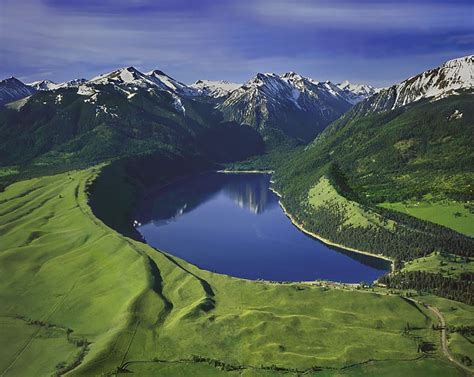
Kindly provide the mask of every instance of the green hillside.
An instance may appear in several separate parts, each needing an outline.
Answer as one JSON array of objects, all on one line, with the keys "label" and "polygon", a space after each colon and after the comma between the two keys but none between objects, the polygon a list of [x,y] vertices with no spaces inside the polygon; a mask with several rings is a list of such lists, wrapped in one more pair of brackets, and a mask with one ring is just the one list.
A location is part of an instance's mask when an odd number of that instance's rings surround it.
[{"label": "green hillside", "polygon": [[[472,162],[474,158],[472,147],[474,118],[473,113],[474,104],[470,95],[450,97],[433,103],[421,102],[394,110],[376,114],[360,115],[360,108],[367,105],[363,103],[356,107],[326,129],[312,144],[281,163],[276,173],[276,185],[282,192],[288,205],[311,227],[329,238],[351,246],[380,251],[385,254],[408,259],[437,250],[463,254],[467,250],[472,250],[472,240],[452,232],[448,227],[471,236],[473,231],[474,217],[472,202],[474,195],[472,184],[474,174]],[[355,226],[344,226],[344,233],[337,227],[344,225],[345,209],[340,206],[311,208],[310,194],[322,177],[326,177],[341,195],[358,203],[368,212],[373,212],[397,224],[397,234],[391,237],[387,228],[375,224],[365,229],[372,234],[372,242],[356,241],[357,235],[347,236]],[[452,203],[449,215],[438,212],[442,203]],[[415,203],[416,207],[413,211],[404,210],[396,203]],[[320,219],[323,215],[329,227],[314,222],[317,213]],[[437,223],[442,227],[414,220],[411,216]],[[450,117],[457,110],[464,114],[459,120]],[[410,216],[384,210],[381,206],[409,214]],[[421,210],[430,206],[434,207],[431,212]],[[429,239],[422,236],[426,232],[431,233]],[[399,250],[393,255],[393,249]]]},{"label": "green hillside", "polygon": [[178,151],[199,154],[217,160],[228,161],[245,158],[250,155],[261,153],[264,147],[261,136],[255,131],[247,127],[243,127],[231,122],[224,122],[221,115],[213,108],[213,104],[197,100],[182,100],[187,108],[185,115],[176,108],[173,95],[164,91],[138,91],[132,98],[128,98],[112,86],[102,85],[95,97],[87,97],[77,94],[77,88],[38,92],[25,103],[0,108],[0,157],[1,165],[22,165],[29,164],[35,167],[82,164],[89,165],[109,159],[151,153],[159,150]]},{"label": "green hillside", "polygon": [[[132,371],[141,374],[243,375],[247,376],[296,375],[297,371],[311,375],[394,375],[401,370],[444,376],[458,376],[463,374],[444,360],[439,347],[439,333],[432,330],[433,316],[427,309],[384,291],[357,290],[353,287],[327,284],[275,284],[242,280],[203,271],[187,263],[113,231],[94,216],[88,205],[87,188],[99,172],[99,167],[14,183],[0,194],[0,227],[2,246],[0,254],[1,348],[0,369],[3,376],[64,374],[68,370],[74,375],[95,375],[120,371]],[[467,325],[472,314],[460,308],[453,318]]]},{"label": "green hillside", "polygon": [[[337,163],[347,179],[347,183],[361,198],[372,203],[393,202],[416,198],[421,199],[427,194],[431,195],[431,200],[450,198],[455,200],[466,201],[472,199],[474,194],[471,184],[474,173],[472,165],[474,154],[472,149],[474,116],[474,104],[471,95],[450,97],[433,103],[427,102],[420,102],[391,111],[364,116],[357,115],[358,106],[335,122],[301,153],[287,164],[288,169],[282,169],[281,178],[289,181],[295,178],[304,185],[298,188],[303,191],[315,182],[329,163]],[[462,119],[449,119],[456,109],[463,113]]]}]

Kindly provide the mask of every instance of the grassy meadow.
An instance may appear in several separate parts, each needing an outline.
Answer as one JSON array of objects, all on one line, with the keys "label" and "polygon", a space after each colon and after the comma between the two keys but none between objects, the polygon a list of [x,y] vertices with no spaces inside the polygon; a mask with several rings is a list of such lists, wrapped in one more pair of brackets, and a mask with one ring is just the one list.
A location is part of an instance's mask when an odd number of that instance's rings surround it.
[{"label": "grassy meadow", "polygon": [[311,188],[308,193],[308,201],[311,206],[318,208],[325,206],[339,206],[343,208],[344,218],[343,225],[353,227],[366,228],[370,226],[380,227],[384,227],[389,230],[393,230],[395,223],[390,220],[387,221],[378,214],[356,202],[349,200],[337,192],[337,191],[331,183],[326,177],[321,177],[316,185]]},{"label": "grassy meadow", "polygon": [[415,271],[423,271],[433,273],[441,273],[447,277],[456,277],[463,273],[474,273],[474,262],[471,258],[458,256],[451,254],[444,254],[437,252],[435,252],[427,256],[410,261],[405,263],[402,271],[406,272]]},{"label": "grassy meadow", "polygon": [[[0,195],[0,348],[0,376],[100,375],[128,371],[140,375],[252,376],[293,375],[304,372],[310,375],[335,376],[397,375],[401,370],[422,376],[463,376],[461,372],[445,361],[439,348],[439,333],[431,328],[436,320],[427,309],[384,291],[361,290],[322,282],[311,284],[282,284],[248,281],[208,272],[113,231],[96,218],[88,205],[87,188],[100,171],[99,167],[22,181],[9,186]],[[464,318],[472,320],[472,307],[457,304],[457,310],[446,317],[448,323]],[[424,343],[434,345],[428,350],[419,350]]]},{"label": "grassy meadow", "polygon": [[472,237],[474,236],[474,212],[467,207],[465,203],[447,200],[436,202],[422,200],[420,201],[410,201],[391,203],[387,202],[379,204],[381,207],[404,213],[420,219],[430,221],[440,225],[445,226],[465,235]]}]

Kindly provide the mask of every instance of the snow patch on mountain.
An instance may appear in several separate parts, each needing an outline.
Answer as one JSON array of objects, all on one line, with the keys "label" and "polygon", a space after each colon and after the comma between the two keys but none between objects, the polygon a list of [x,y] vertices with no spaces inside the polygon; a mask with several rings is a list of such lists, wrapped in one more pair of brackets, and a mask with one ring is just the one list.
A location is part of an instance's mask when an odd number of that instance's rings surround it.
[{"label": "snow patch on mountain", "polygon": [[87,85],[80,85],[78,88],[77,94],[79,95],[86,96],[91,96],[98,92],[94,89],[94,88]]},{"label": "snow patch on mountain", "polygon": [[463,115],[463,113],[457,109],[448,117],[448,119],[449,121],[462,119]]},{"label": "snow patch on mountain", "polygon": [[179,111],[184,115],[185,115],[186,110],[181,101],[180,97],[175,94],[172,94],[174,102],[173,102],[175,109]]},{"label": "snow patch on mountain", "polygon": [[107,115],[113,118],[118,118],[118,115],[110,109],[105,105],[100,105],[96,107],[96,117],[97,117],[102,114]]}]

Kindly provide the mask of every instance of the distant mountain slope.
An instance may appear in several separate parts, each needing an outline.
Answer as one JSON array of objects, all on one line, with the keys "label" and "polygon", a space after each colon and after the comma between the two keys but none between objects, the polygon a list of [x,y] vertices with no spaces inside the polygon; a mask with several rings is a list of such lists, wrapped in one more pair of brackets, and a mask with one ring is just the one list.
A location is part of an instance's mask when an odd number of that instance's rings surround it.
[{"label": "distant mountain slope", "polygon": [[223,161],[242,158],[261,152],[263,147],[261,137],[257,132],[223,120],[219,112],[214,109],[212,104],[198,101],[183,94],[188,90],[162,73],[143,74],[132,67],[128,67],[98,77],[76,87],[39,91],[28,99],[0,108],[0,160],[2,164],[23,164],[27,163],[56,164],[79,162],[91,163],[109,158],[153,152],[160,149],[178,151],[183,150]]},{"label": "distant mountain slope", "polygon": [[13,77],[0,81],[0,106],[23,98],[31,95],[35,93],[36,89],[24,84],[19,80]]},{"label": "distant mountain slope", "polygon": [[320,132],[332,121],[336,119],[352,106],[337,86],[328,82],[320,83],[291,72],[280,76],[273,73],[261,73],[240,87],[233,91],[229,95],[217,108],[223,113],[225,119],[247,125],[257,130],[266,137],[275,132],[284,134],[292,138],[307,142]]},{"label": "distant mountain slope", "polygon": [[[267,149],[284,144],[306,143],[324,129],[328,124],[350,108],[363,94],[360,87],[348,85],[342,89],[329,82],[320,83],[292,72],[279,76],[275,74],[260,74],[243,86],[225,81],[214,81],[200,80],[189,86],[158,70],[144,73],[130,66],[102,74],[89,80],[79,79],[58,83],[47,80],[33,82],[28,86],[15,79],[5,80],[2,84],[2,104],[8,104],[7,108],[0,109],[0,135],[5,137],[0,150],[6,164],[24,162],[46,155],[52,161],[51,152],[61,149],[60,155],[75,156],[81,150],[90,150],[84,154],[91,158],[98,139],[88,134],[98,127],[107,127],[112,134],[102,148],[97,147],[97,156],[114,156],[114,148],[108,150],[108,142],[122,140],[125,150],[133,149],[134,138],[127,144],[126,139],[137,133],[139,139],[145,137],[142,131],[143,124],[167,125],[166,137],[155,135],[141,141],[149,145],[174,142],[169,137],[186,129],[188,136],[215,151],[219,150],[220,157],[225,159],[227,141],[220,144],[213,139],[219,134],[220,141],[234,137],[236,132],[243,136],[252,138],[248,147],[241,148],[244,157],[248,151],[259,150],[257,138],[263,137]],[[134,131],[129,136],[123,137],[131,127]],[[78,137],[82,140],[71,145]],[[123,127],[120,136],[116,134]]]}]

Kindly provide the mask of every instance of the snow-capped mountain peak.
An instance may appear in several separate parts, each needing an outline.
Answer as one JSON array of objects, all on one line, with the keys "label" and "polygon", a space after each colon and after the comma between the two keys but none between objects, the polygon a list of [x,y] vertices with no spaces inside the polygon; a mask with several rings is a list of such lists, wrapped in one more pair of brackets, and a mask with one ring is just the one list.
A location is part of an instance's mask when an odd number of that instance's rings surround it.
[{"label": "snow-capped mountain peak", "polygon": [[345,80],[340,83],[336,85],[343,92],[350,103],[355,104],[372,95],[381,90],[370,85],[366,84],[356,84],[352,83],[347,80]]},{"label": "snow-capped mountain peak", "polygon": [[378,112],[398,108],[423,99],[427,99],[434,101],[453,95],[457,95],[463,92],[474,90],[474,55],[470,55],[463,57],[450,60],[438,67],[422,72],[388,88],[382,89],[370,102],[368,111],[373,111]]},{"label": "snow-capped mountain peak", "polygon": [[40,81],[36,81],[26,84],[37,90],[53,90],[57,88],[58,86],[58,84],[50,80],[38,80]]},{"label": "snow-capped mountain peak", "polygon": [[139,88],[156,89],[167,91],[174,94],[194,95],[194,91],[182,83],[174,79],[160,70],[153,70],[147,73],[143,73],[133,67],[126,67],[95,77],[87,83],[92,84],[112,84],[117,86],[126,91],[135,90]]},{"label": "snow-capped mountain peak", "polygon": [[239,88],[241,84],[231,82],[223,80],[214,81],[210,80],[198,80],[189,87],[196,89],[199,95],[203,95],[212,97],[217,98],[223,97],[227,95],[231,92]]},{"label": "snow-capped mountain peak", "polygon": [[438,67],[424,72],[408,79],[395,86],[396,95],[396,99],[393,105],[393,108],[404,105],[425,98],[432,98],[435,100],[443,98],[449,95],[456,94],[460,91],[474,89],[474,55],[450,60]]},{"label": "snow-capped mountain peak", "polygon": [[153,84],[151,80],[145,75],[132,66],[127,67],[115,70],[109,73],[103,74],[93,78],[88,83],[101,84],[131,85],[141,86],[139,87],[145,87]]},{"label": "snow-capped mountain peak", "polygon": [[352,83],[347,80],[345,80],[340,83],[336,85],[342,90],[347,90],[364,95],[370,95],[380,89],[378,89],[373,87],[373,86],[366,84],[362,84]]},{"label": "snow-capped mountain peak", "polygon": [[[265,128],[296,127],[289,132],[305,139],[313,137],[324,126],[351,107],[350,103],[340,94],[340,90],[331,83],[321,83],[302,76],[294,72],[290,72],[280,75],[273,73],[259,73],[244,84],[233,91],[229,95],[218,107],[223,113],[225,119],[261,129]],[[302,124],[293,125],[292,115]]]}]

